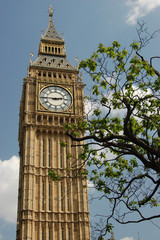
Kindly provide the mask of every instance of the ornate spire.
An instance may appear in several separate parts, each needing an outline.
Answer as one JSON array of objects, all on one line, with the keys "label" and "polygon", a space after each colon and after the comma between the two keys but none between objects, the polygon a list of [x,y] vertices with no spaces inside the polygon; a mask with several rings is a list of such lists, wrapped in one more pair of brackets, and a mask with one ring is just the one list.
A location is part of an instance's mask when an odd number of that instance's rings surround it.
[{"label": "ornate spire", "polygon": [[42,39],[51,40],[63,41],[59,36],[54,26],[52,16],[53,18],[53,12],[54,12],[52,8],[52,5],[51,5],[48,11],[49,11],[49,18],[50,16],[49,20],[49,24],[46,32],[43,37],[43,33],[42,35]]}]

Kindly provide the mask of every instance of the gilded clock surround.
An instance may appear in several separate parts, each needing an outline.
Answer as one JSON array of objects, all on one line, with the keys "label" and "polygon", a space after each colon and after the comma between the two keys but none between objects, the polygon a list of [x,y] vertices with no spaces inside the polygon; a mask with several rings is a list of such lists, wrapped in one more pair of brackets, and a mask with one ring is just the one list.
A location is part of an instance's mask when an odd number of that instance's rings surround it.
[{"label": "gilded clock surround", "polygon": [[59,111],[59,113],[63,112],[64,114],[67,113],[72,113],[73,115],[74,111],[74,106],[73,102],[74,96],[74,90],[72,85],[68,85],[56,84],[52,84],[38,83],[38,89],[37,93],[38,91],[37,98],[37,111],[44,111],[54,113],[54,112],[57,113],[56,111],[50,110],[44,107],[40,100],[40,94],[43,89],[47,87],[53,86],[58,87],[60,87],[64,89],[68,92],[69,92],[70,95],[72,100],[71,99],[71,103],[70,105],[67,109],[63,111]]},{"label": "gilded clock surround", "polygon": [[[71,65],[67,59],[66,54],[64,39],[59,36],[55,29],[52,18],[53,14],[53,10],[50,6],[49,13],[49,24],[46,33],[41,35],[41,39],[39,47],[38,57],[34,62],[31,55],[30,64],[28,68],[27,76],[23,81],[22,95],[20,105],[19,132],[20,164],[17,219],[17,229],[16,240],[90,240],[90,225],[87,188],[83,189],[83,185],[87,185],[86,181],[75,175],[81,163],[82,163],[78,156],[81,151],[80,147],[72,148],[73,142],[65,133],[64,124],[77,122],[79,117],[84,117],[84,84],[77,68]],[[72,99],[72,103],[69,108],[61,112],[55,112],[47,109],[39,102],[40,93],[42,89],[49,86],[59,86],[67,90],[70,94]],[[58,182],[53,182],[48,177],[48,169],[54,169],[55,173],[59,174],[62,179]],[[66,147],[62,149],[60,141],[66,141]],[[71,168],[70,175],[67,175],[66,168]],[[73,157],[67,158],[68,154]]]}]

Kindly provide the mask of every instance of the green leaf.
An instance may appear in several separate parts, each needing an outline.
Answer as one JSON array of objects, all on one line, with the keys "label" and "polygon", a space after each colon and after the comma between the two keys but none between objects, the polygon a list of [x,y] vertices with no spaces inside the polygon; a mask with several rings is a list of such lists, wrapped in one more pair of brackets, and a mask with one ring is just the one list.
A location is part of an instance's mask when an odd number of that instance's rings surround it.
[{"label": "green leaf", "polygon": [[133,42],[130,46],[135,50],[138,50],[139,49],[139,45],[141,45],[137,42]]},{"label": "green leaf", "polygon": [[48,173],[49,178],[54,181],[60,181],[61,180],[60,175],[56,174],[54,170],[49,170]]}]

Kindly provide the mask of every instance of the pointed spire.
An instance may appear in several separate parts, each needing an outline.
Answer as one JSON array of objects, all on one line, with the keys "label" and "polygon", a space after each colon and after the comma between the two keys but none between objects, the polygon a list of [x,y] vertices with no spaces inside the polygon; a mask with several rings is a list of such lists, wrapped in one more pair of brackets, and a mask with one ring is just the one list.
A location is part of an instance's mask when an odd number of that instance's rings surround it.
[{"label": "pointed spire", "polygon": [[49,22],[47,30],[45,34],[44,33],[44,37],[42,34],[42,39],[50,40],[54,40],[63,41],[59,36],[54,26],[52,16],[53,18],[53,12],[54,12],[52,8],[52,5],[51,5],[48,11],[49,11]]},{"label": "pointed spire", "polygon": [[42,28],[41,33],[41,38],[43,38],[43,36],[44,30]]},{"label": "pointed spire", "polygon": [[34,55],[33,56],[33,52],[31,52],[30,55],[31,56],[30,60],[30,64],[34,63],[33,62],[32,59]]},{"label": "pointed spire", "polygon": [[115,240],[114,236],[114,232],[111,232],[111,240]]},{"label": "pointed spire", "polygon": [[64,32],[62,32],[62,39],[64,42]]},{"label": "pointed spire", "polygon": [[80,81],[83,82],[82,71],[80,74]]},{"label": "pointed spire", "polygon": [[78,57],[75,58],[76,64],[77,69],[78,67]]}]

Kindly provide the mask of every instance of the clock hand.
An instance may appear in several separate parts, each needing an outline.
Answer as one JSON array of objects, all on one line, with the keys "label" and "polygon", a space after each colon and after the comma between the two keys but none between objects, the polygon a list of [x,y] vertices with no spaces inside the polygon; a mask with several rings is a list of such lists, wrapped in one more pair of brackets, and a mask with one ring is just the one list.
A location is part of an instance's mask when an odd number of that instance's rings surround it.
[{"label": "clock hand", "polygon": [[63,100],[63,98],[53,98],[49,97],[53,100]]},{"label": "clock hand", "polygon": [[51,97],[40,97],[42,98],[46,98],[54,100],[63,100],[63,98],[60,98],[56,97],[58,98],[54,97],[55,98]]}]

